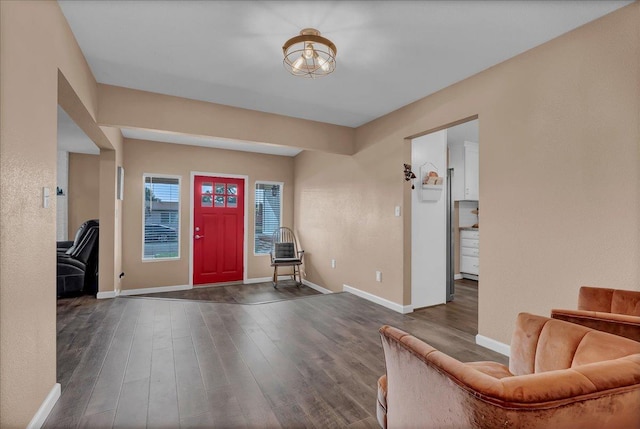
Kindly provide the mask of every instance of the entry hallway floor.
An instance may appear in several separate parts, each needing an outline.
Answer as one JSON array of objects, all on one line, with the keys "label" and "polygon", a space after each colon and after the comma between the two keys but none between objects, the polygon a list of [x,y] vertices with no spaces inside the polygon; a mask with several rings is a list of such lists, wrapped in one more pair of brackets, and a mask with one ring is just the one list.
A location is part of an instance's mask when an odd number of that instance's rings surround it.
[{"label": "entry hallway floor", "polygon": [[58,301],[58,380],[62,386],[62,395],[43,427],[136,428],[218,427],[277,428],[375,428],[376,379],[384,373],[384,359],[378,332],[381,325],[389,324],[411,332],[437,348],[463,361],[492,360],[507,363],[507,357],[475,345],[473,323],[461,322],[461,318],[477,318],[477,288],[465,286],[456,290],[459,297],[452,303],[402,315],[348,293],[329,294],[258,305],[244,305],[181,300],[114,298],[107,301],[84,297]]}]

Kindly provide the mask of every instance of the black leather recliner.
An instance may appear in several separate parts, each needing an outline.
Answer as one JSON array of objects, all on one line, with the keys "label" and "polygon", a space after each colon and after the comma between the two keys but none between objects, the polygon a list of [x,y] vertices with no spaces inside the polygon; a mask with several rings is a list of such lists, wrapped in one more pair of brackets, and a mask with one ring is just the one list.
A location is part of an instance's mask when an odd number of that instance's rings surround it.
[{"label": "black leather recliner", "polygon": [[60,297],[82,294],[97,294],[98,267],[99,227],[98,222],[94,220],[86,227],[80,237],[76,236],[78,243],[73,245],[64,253],[57,253],[57,296]]}]

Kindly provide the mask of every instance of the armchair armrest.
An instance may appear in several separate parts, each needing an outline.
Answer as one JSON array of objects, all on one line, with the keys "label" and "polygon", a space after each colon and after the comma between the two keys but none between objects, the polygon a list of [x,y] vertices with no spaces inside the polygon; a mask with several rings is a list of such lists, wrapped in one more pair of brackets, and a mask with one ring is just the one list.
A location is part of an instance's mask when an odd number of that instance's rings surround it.
[{"label": "armchair armrest", "polygon": [[635,341],[640,341],[640,316],[636,316],[596,311],[582,310],[552,309],[551,314],[552,318],[581,325],[593,329],[617,335],[631,339]]}]

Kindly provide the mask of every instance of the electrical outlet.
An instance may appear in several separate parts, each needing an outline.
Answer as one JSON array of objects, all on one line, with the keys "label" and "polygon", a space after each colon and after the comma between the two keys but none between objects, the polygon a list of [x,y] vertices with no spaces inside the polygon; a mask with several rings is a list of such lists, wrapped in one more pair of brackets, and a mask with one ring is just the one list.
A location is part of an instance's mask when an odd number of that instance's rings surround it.
[{"label": "electrical outlet", "polygon": [[382,275],[381,271],[376,271],[376,280],[377,282],[381,282],[382,280]]},{"label": "electrical outlet", "polygon": [[333,259],[331,261],[331,268],[334,269],[336,268],[336,261],[337,260]]}]

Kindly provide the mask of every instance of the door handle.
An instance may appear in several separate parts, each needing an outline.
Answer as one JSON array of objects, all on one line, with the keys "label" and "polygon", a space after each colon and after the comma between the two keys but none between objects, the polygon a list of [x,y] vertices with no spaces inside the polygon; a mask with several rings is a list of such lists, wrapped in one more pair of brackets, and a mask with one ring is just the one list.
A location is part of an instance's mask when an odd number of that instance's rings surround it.
[{"label": "door handle", "polygon": [[202,236],[197,234],[196,234],[194,238],[197,239],[204,238],[203,234]]}]

